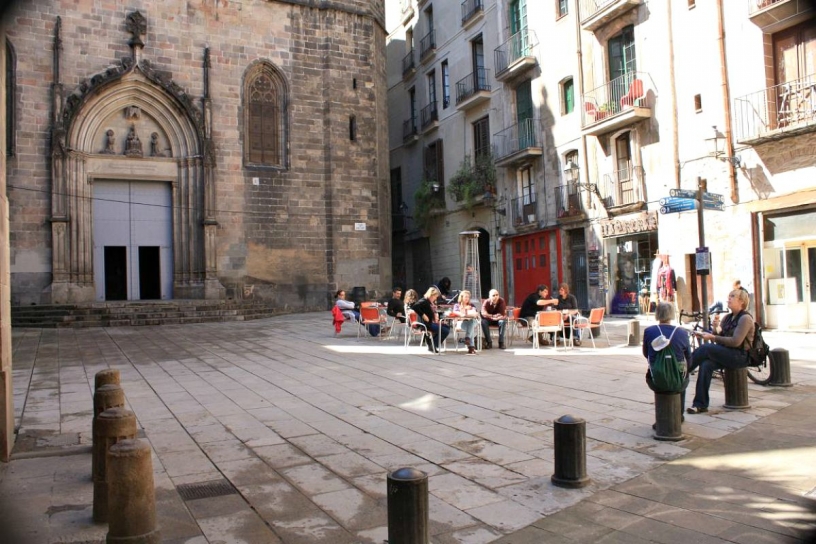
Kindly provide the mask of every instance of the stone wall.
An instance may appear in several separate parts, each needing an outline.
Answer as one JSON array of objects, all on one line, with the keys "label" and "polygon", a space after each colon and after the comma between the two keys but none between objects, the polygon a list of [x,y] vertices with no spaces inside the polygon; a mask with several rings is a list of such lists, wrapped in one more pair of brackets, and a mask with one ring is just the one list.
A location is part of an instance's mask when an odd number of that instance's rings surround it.
[{"label": "stone wall", "polygon": [[[212,108],[212,141],[216,150],[214,168],[217,276],[227,298],[269,300],[288,308],[324,309],[334,289],[362,285],[370,292],[390,289],[390,222],[385,92],[384,9],[383,1],[251,1],[224,3],[201,1],[79,3],[62,0],[19,3],[8,14],[13,22],[9,37],[17,54],[18,153],[9,163],[11,217],[12,305],[51,303],[49,285],[52,280],[50,120],[54,66],[52,48],[57,15],[62,19],[61,81],[66,97],[90,76],[132,55],[124,17],[138,9],[148,22],[142,57],[169,76],[200,109],[204,92],[203,49],[210,49],[209,91]],[[270,62],[283,74],[289,93],[288,169],[244,166],[243,79],[249,67],[260,61]],[[349,140],[349,117],[357,119],[357,139]],[[134,175],[138,178],[138,159],[134,159]]]}]

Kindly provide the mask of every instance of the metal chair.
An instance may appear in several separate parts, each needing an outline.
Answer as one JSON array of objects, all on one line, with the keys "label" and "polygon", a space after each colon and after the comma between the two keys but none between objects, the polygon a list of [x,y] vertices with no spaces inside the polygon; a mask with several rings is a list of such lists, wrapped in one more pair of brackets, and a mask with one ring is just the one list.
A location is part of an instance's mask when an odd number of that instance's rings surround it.
[{"label": "metal chair", "polygon": [[420,339],[419,346],[423,346],[427,336],[428,330],[424,323],[419,321],[417,313],[410,309],[407,315],[407,326],[405,329],[405,348],[408,348],[413,337],[417,337]]},{"label": "metal chair", "polygon": [[512,346],[513,341],[515,337],[522,339],[526,337],[525,330],[528,335],[530,330],[530,325],[527,319],[520,317],[521,307],[513,307],[508,313],[507,331],[506,333],[508,346]]},{"label": "metal chair", "polygon": [[358,329],[358,338],[366,333],[362,331],[368,332],[368,327],[372,325],[376,325],[380,327],[380,332],[385,325],[385,320],[382,315],[378,306],[376,305],[362,303],[360,310],[360,315],[361,317]]},{"label": "metal chair", "polygon": [[611,345],[609,340],[608,333],[603,322],[605,308],[601,307],[591,309],[589,317],[576,316],[573,322],[573,331],[581,331],[581,335],[583,338],[583,330],[589,330],[589,335],[592,341],[593,348],[595,348],[594,336],[591,329],[600,328],[606,337],[607,344]]},{"label": "metal chair", "polygon": [[557,350],[558,337],[557,333],[561,333],[565,350],[567,339],[563,337],[564,329],[564,320],[561,312],[557,311],[543,311],[537,313],[532,327],[533,337],[533,348],[537,350],[540,346],[539,339],[539,333],[556,333],[555,338],[554,346]]}]

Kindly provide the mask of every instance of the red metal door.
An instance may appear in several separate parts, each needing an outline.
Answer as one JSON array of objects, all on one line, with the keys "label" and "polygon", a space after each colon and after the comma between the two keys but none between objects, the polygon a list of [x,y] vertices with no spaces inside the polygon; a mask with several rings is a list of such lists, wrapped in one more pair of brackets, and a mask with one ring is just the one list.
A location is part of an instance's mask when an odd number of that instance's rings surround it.
[{"label": "red metal door", "polygon": [[551,278],[550,269],[550,259],[549,236],[547,232],[539,232],[532,234],[512,239],[512,255],[514,282],[514,300],[516,305],[521,305],[526,296],[535,291],[537,286],[542,283],[548,284]]}]

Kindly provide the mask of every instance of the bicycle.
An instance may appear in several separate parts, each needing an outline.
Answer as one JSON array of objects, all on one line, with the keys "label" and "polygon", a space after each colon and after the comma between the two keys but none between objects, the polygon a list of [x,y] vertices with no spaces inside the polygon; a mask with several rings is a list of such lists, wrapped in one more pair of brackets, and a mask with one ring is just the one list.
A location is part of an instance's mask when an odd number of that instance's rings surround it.
[{"label": "bicycle", "polygon": [[[749,361],[749,365],[747,368],[747,373],[750,380],[759,385],[766,385],[772,380],[771,367],[768,360],[769,356],[765,356],[761,361]],[[690,349],[692,352],[700,346],[702,341],[698,334],[711,331],[705,329],[702,324],[703,316],[703,312],[695,312],[687,313],[681,310],[680,315],[681,319],[684,317],[695,320],[693,327],[683,327],[690,331]],[[721,312],[715,312],[718,314],[731,313],[726,310]],[[721,371],[716,372],[721,374]]]}]

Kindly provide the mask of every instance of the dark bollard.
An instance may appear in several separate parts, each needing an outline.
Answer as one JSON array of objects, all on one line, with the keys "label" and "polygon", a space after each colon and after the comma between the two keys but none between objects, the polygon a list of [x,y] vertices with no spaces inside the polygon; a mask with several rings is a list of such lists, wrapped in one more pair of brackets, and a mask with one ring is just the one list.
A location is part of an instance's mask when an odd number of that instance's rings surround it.
[{"label": "dark bollard", "polygon": [[95,385],[94,389],[95,391],[101,387],[101,386],[109,384],[120,385],[120,374],[119,370],[113,369],[108,369],[97,372],[95,375]]},{"label": "dark bollard", "polygon": [[590,481],[586,474],[586,425],[585,420],[567,414],[554,421],[554,473],[551,478],[553,484],[560,487],[578,488],[586,486]]},{"label": "dark bollard", "polygon": [[160,533],[156,526],[156,518],[155,495],[150,447],[145,441],[136,439],[121,441],[110,447],[107,453],[107,477],[109,488],[108,500],[110,509],[109,520],[109,528],[106,540],[106,544],[158,544],[160,540]]},{"label": "dark bollard", "polygon": [[725,408],[733,410],[751,408],[748,400],[747,375],[747,368],[731,369],[725,368],[723,377],[725,393]]},{"label": "dark bollard", "polygon": [[640,333],[640,322],[635,319],[629,321],[627,327],[628,335],[628,339],[627,346],[640,346],[642,341],[642,337]]},{"label": "dark bollard", "polygon": [[680,400],[682,394],[678,393],[659,393],[655,392],[655,409],[656,431],[653,436],[656,440],[665,441],[679,441],[683,439],[682,430],[682,408]]},{"label": "dark bollard", "polygon": [[429,533],[428,478],[426,473],[413,468],[406,467],[398,469],[387,476],[388,541],[389,544],[426,544],[430,542]]},{"label": "dark bollard", "polygon": [[790,387],[793,385],[791,381],[790,364],[789,351],[783,348],[774,348],[769,352],[770,366],[770,374],[771,380],[768,384],[773,386]]},{"label": "dark bollard", "polygon": [[98,522],[105,522],[108,518],[108,483],[106,479],[106,452],[114,444],[123,440],[136,438],[137,426],[135,415],[130,411],[118,407],[109,409],[101,413],[93,422],[92,468],[93,484],[93,521]]}]

